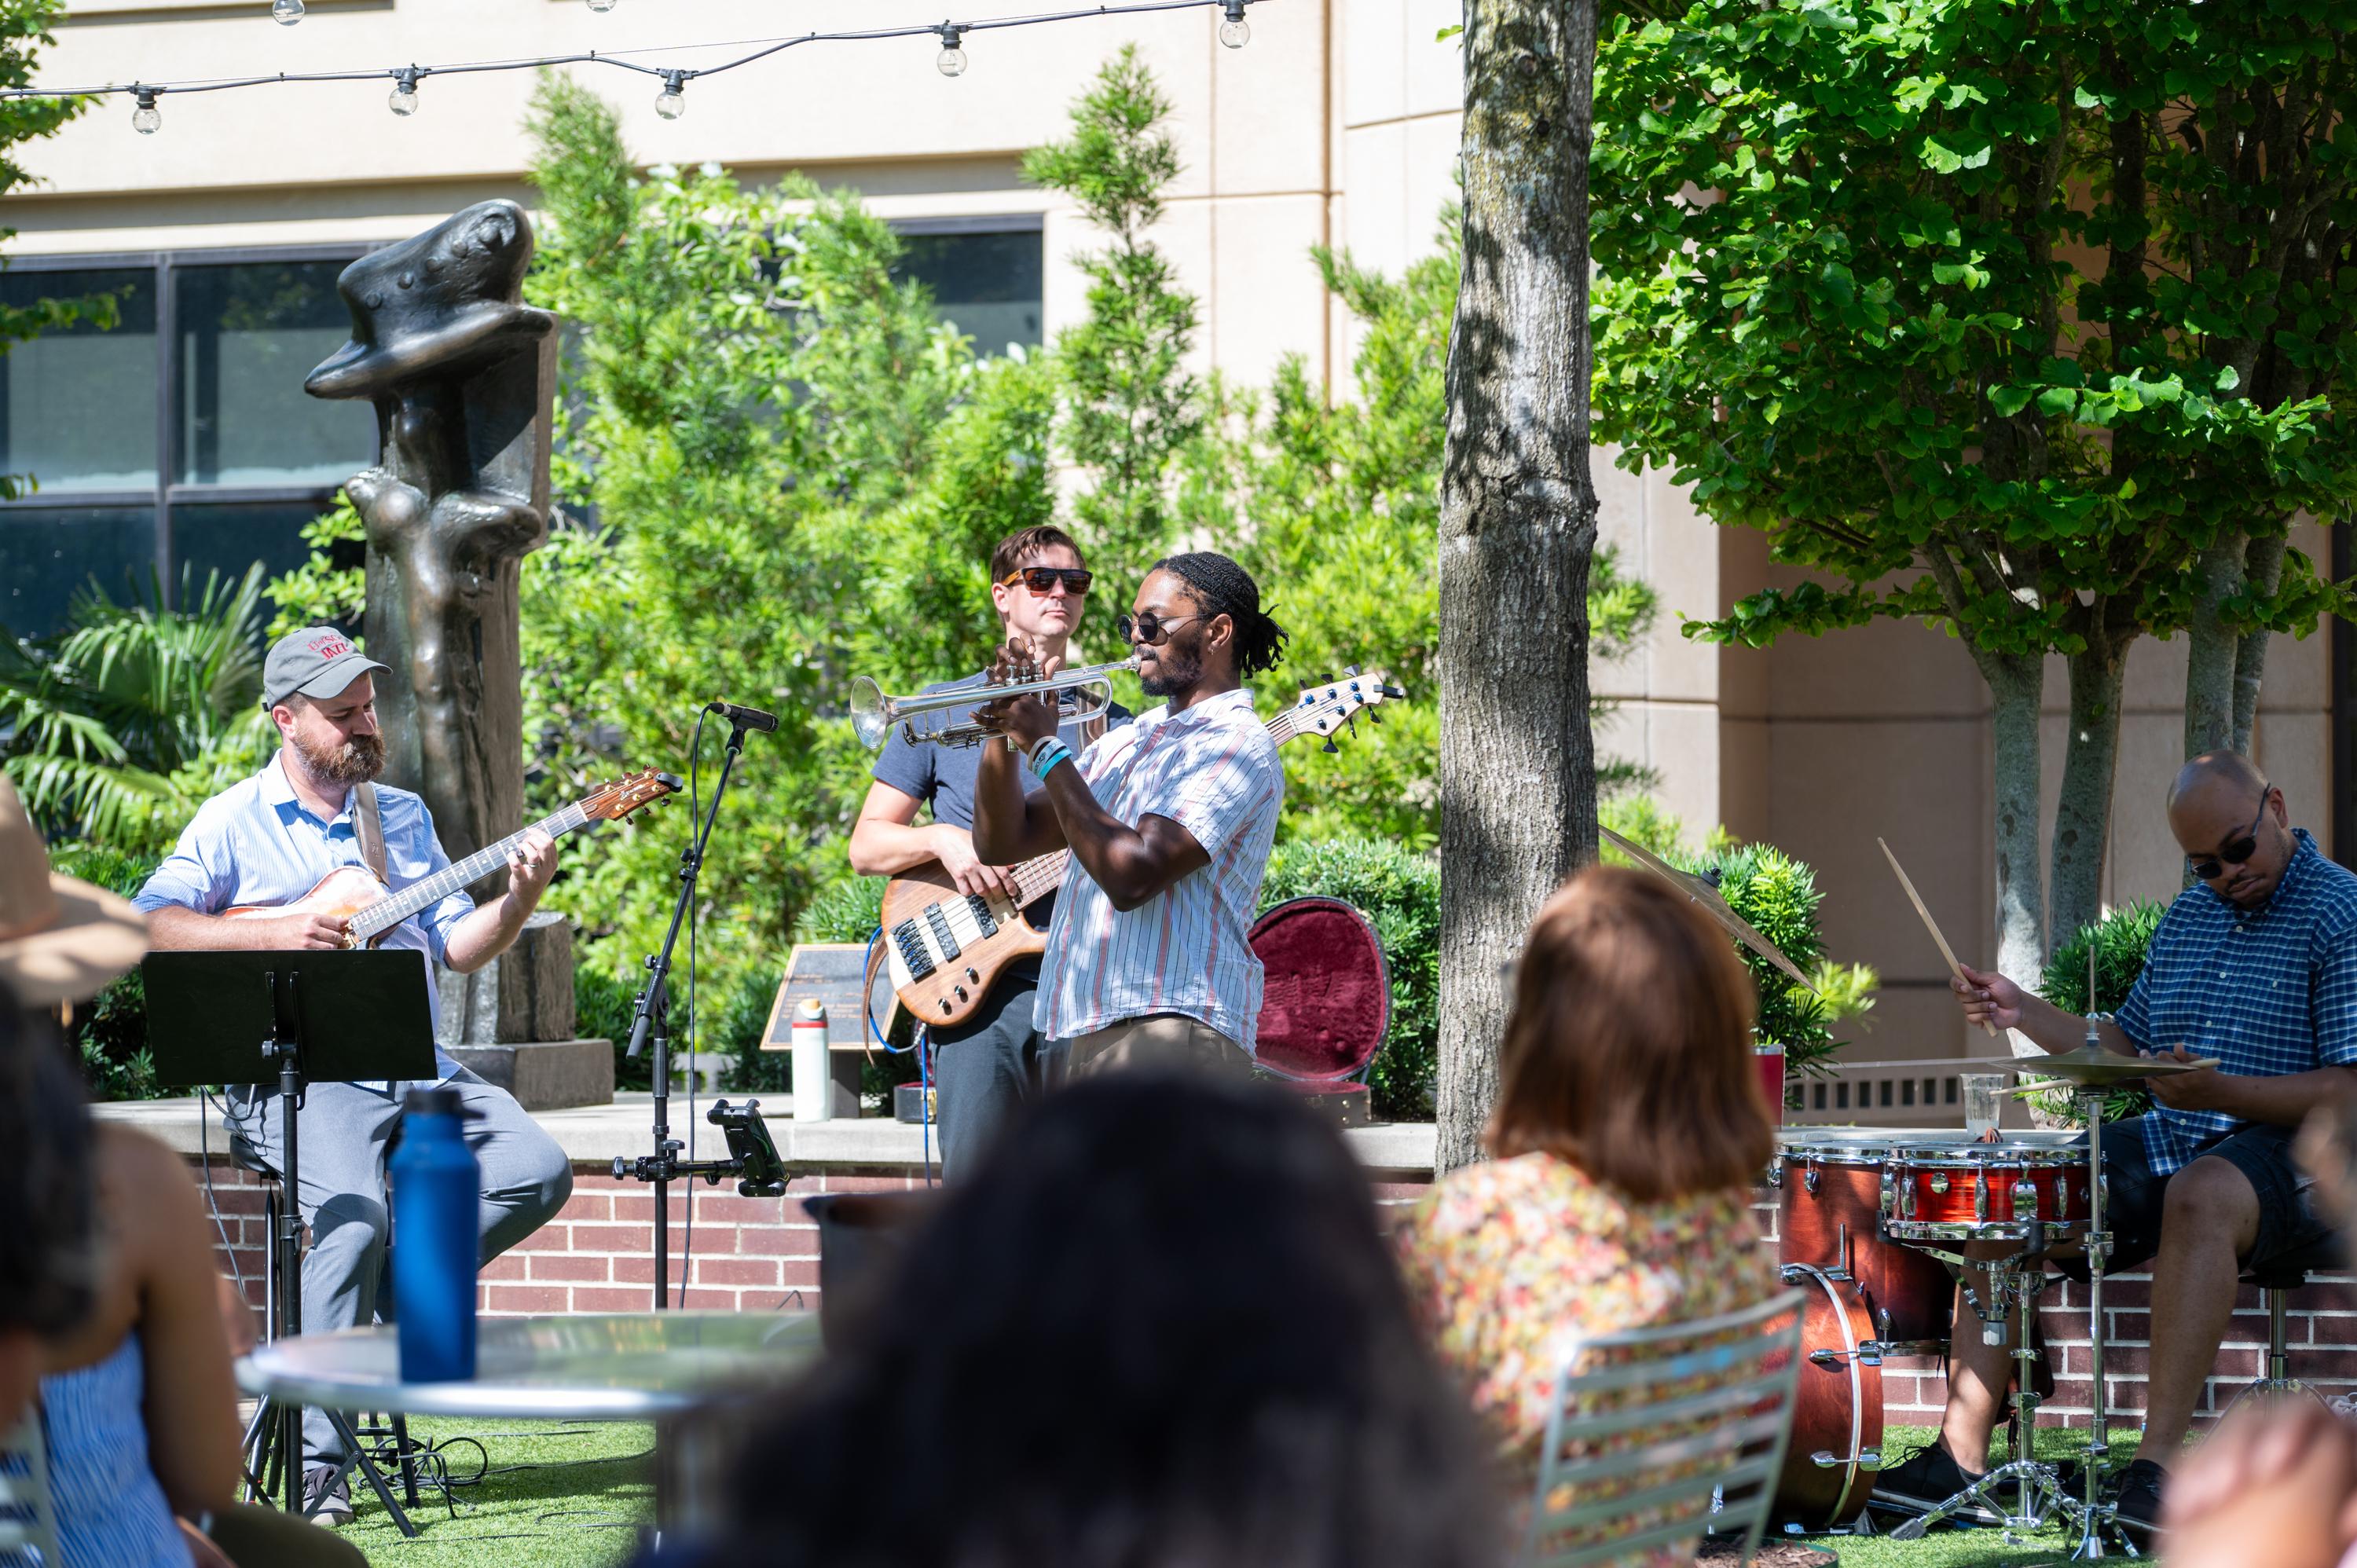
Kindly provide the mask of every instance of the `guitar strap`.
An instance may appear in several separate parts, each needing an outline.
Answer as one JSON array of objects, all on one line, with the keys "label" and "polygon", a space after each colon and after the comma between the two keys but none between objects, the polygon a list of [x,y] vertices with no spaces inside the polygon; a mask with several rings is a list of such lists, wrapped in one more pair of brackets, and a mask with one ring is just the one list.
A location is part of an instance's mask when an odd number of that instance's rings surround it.
[{"label": "guitar strap", "polygon": [[354,830],[366,864],[381,883],[390,886],[378,798],[372,782],[361,782],[355,788]]}]

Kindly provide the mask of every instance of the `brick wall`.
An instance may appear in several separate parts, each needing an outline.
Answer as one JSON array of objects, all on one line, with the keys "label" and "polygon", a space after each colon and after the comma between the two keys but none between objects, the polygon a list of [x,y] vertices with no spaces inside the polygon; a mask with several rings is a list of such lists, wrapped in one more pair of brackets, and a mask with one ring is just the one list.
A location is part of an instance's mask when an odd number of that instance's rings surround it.
[{"label": "brick wall", "polygon": [[[483,1268],[478,1305],[484,1314],[511,1316],[645,1310],[651,1299],[654,1202],[651,1187],[633,1181],[617,1182],[607,1166],[576,1165],[574,1192],[558,1216],[515,1249]],[[687,1307],[723,1310],[816,1309],[818,1295],[818,1233],[799,1199],[823,1193],[905,1191],[923,1184],[903,1171],[870,1169],[820,1172],[793,1178],[782,1198],[742,1198],[727,1187],[696,1187]],[[261,1307],[265,1230],[262,1186],[254,1176],[216,1157],[211,1169],[212,1187],[231,1251],[214,1244],[224,1272],[242,1270],[249,1299]],[[671,1277],[675,1283],[686,1232],[687,1198],[676,1184],[669,1193]],[[1387,1208],[1411,1203],[1425,1189],[1422,1183],[1378,1183],[1377,1203]]]},{"label": "brick wall", "polygon": [[[644,1310],[651,1293],[653,1204],[651,1188],[635,1182],[616,1182],[606,1166],[576,1165],[574,1194],[556,1219],[483,1270],[480,1306],[489,1315]],[[818,1235],[799,1197],[821,1193],[910,1190],[922,1183],[901,1170],[823,1171],[793,1178],[783,1198],[744,1198],[725,1188],[697,1187],[688,1307],[722,1310],[815,1309],[818,1299]],[[2293,1296],[2287,1324],[2292,1371],[2329,1395],[2357,1392],[2357,1275],[2319,1275]],[[2144,1408],[2150,1314],[2150,1276],[2129,1273],[2105,1282],[2107,1403],[2123,1425]],[[2084,1422],[2090,1380],[2086,1286],[2065,1283],[2049,1288],[2042,1299],[2040,1327],[2056,1364],[2057,1396],[2040,1413],[2048,1423]],[[255,1177],[216,1158],[211,1174],[221,1215],[253,1302],[262,1305],[263,1197]],[[2214,1415],[2257,1373],[2266,1341],[2266,1319],[2255,1289],[2244,1287],[2199,1415]],[[1934,1360],[1889,1360],[1882,1370],[1887,1421],[1922,1425],[1935,1421],[1945,1396],[1944,1371]],[[1374,1189],[1379,1207],[1391,1210],[1413,1202],[1426,1189],[1423,1182],[1378,1181]],[[685,1236],[686,1197],[675,1187],[671,1195],[673,1279]],[[1754,1208],[1767,1245],[1775,1246],[1777,1208],[1767,1201]]]}]

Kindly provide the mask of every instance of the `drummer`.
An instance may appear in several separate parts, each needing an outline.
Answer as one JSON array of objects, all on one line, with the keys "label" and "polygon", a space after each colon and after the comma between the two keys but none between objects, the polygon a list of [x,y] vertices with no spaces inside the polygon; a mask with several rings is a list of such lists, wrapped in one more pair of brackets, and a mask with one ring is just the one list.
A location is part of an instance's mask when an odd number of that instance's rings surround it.
[{"label": "drummer", "polygon": [[[2239,1271],[2318,1244],[2331,1229],[2314,1210],[2290,1150],[2295,1127],[2319,1101],[2349,1090],[2357,1061],[2357,876],[2324,856],[2307,830],[2289,827],[2286,800],[2241,754],[2220,751],[2196,757],[2179,773],[2168,797],[2168,820],[2196,883],[2175,898],[2151,940],[2145,964],[2116,1019],[2097,1025],[2104,1047],[2122,1054],[2217,1058],[2217,1067],[2147,1079],[2155,1105],[2147,1114],[2107,1126],[2103,1141],[2112,1273],[2152,1262],[2149,1376],[2145,1423],[2137,1456],[2116,1481],[2121,1522],[2146,1533],[2158,1518],[2166,1468],[2179,1454],[2230,1319]],[[1978,1479],[2009,1380],[2010,1347],[1984,1344],[1977,1321],[1960,1305],[1952,1338],[1948,1400],[1938,1442],[1877,1477],[1875,1505],[1920,1514]],[[2059,1009],[2004,975],[1965,968],[1953,983],[1968,1021],[2022,1032],[2050,1053],[2082,1046],[2087,1020]],[[1968,1248],[1975,1256],[2004,1256],[2008,1248],[1997,1242]]]}]

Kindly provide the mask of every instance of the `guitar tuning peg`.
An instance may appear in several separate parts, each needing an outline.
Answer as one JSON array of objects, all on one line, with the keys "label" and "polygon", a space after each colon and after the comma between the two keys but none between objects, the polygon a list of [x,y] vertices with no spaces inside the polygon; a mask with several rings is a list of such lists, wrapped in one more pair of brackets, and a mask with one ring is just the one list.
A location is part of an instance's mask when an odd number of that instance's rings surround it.
[{"label": "guitar tuning peg", "polygon": [[1379,710],[1372,707],[1366,710],[1366,714],[1370,720],[1371,724],[1379,727],[1383,721]]},{"label": "guitar tuning peg", "polygon": [[1340,748],[1333,739],[1329,736],[1322,749],[1329,754],[1338,753]]},{"label": "guitar tuning peg", "polygon": [[1346,676],[1355,677],[1359,672],[1359,667],[1354,664],[1344,666],[1344,672]]}]

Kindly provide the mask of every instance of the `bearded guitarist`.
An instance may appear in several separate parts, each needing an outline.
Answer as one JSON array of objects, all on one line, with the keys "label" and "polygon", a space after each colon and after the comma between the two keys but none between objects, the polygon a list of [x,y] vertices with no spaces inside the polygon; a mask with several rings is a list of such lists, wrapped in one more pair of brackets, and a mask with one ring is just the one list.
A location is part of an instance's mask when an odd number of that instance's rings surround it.
[{"label": "bearded guitarist", "polygon": [[[282,736],[281,749],[261,772],[207,801],[137,897],[156,949],[326,949],[345,946],[350,918],[314,908],[271,918],[233,918],[232,908],[294,904],[339,868],[369,866],[392,896],[449,867],[423,800],[409,791],[374,784],[386,757],[373,707],[373,672],[385,671],[332,628],[309,628],[279,639],[265,658],[263,697]],[[363,1326],[373,1318],[387,1226],[385,1158],[406,1085],[323,1082],[308,1085],[303,1104],[300,1212],[313,1238],[302,1268],[302,1323],[308,1333]],[[440,1082],[458,1091],[482,1175],[481,1257],[487,1261],[522,1241],[562,1208],[572,1187],[565,1154],[510,1096],[436,1050]],[[384,933],[379,946],[412,949],[462,973],[478,969],[512,944],[555,871],[554,840],[536,829],[514,840],[501,892],[480,907],[458,888]],[[305,1411],[306,1500],[320,1520],[340,1523],[351,1518],[345,1444],[323,1410]],[[277,1101],[244,1086],[229,1090],[231,1132],[280,1170],[285,1136]]]},{"label": "bearded guitarist", "polygon": [[[1133,650],[1145,693],[1168,701],[1076,754],[1056,733],[1054,708],[1036,696],[1003,697],[980,712],[984,724],[1016,737],[1023,752],[985,745],[976,785],[975,849],[987,860],[1012,862],[1069,847],[1071,861],[1049,933],[1038,1000],[1038,1028],[1066,1047],[1073,1074],[1135,1066],[1187,1067],[1241,1073],[1250,1070],[1262,996],[1262,967],[1247,942],[1285,793],[1276,740],[1256,716],[1243,680],[1277,663],[1287,634],[1263,611],[1258,585],[1228,556],[1198,551],[1159,561],[1116,626]],[[1010,639],[994,671],[1019,677],[1035,662],[1052,674],[1054,660]]]},{"label": "bearded guitarist", "polygon": [[[1006,865],[985,864],[973,845],[974,784],[982,753],[1002,746],[954,747],[909,743],[896,728],[874,768],[874,779],[850,839],[849,864],[861,875],[891,875],[938,862],[964,894],[1018,896]],[[1011,964],[971,1017],[931,1029],[943,1178],[953,1179],[972,1164],[1018,1106],[1057,1082],[1062,1067],[1032,1024],[1039,961],[1032,956]],[[995,547],[990,562],[991,594],[1006,638],[1025,638],[1049,655],[1061,658],[1084,613],[1092,578],[1074,541],[1059,528],[1041,524],[1012,532]],[[1129,711],[1114,703],[1101,721],[1065,720],[1059,732],[1074,747],[1083,746],[1106,726],[1127,723]],[[925,688],[928,693],[982,682],[986,671]],[[1028,912],[1044,919],[1053,894]],[[919,826],[915,820],[920,807],[930,807],[931,820]],[[957,722],[963,714],[944,714],[940,722]]]}]

